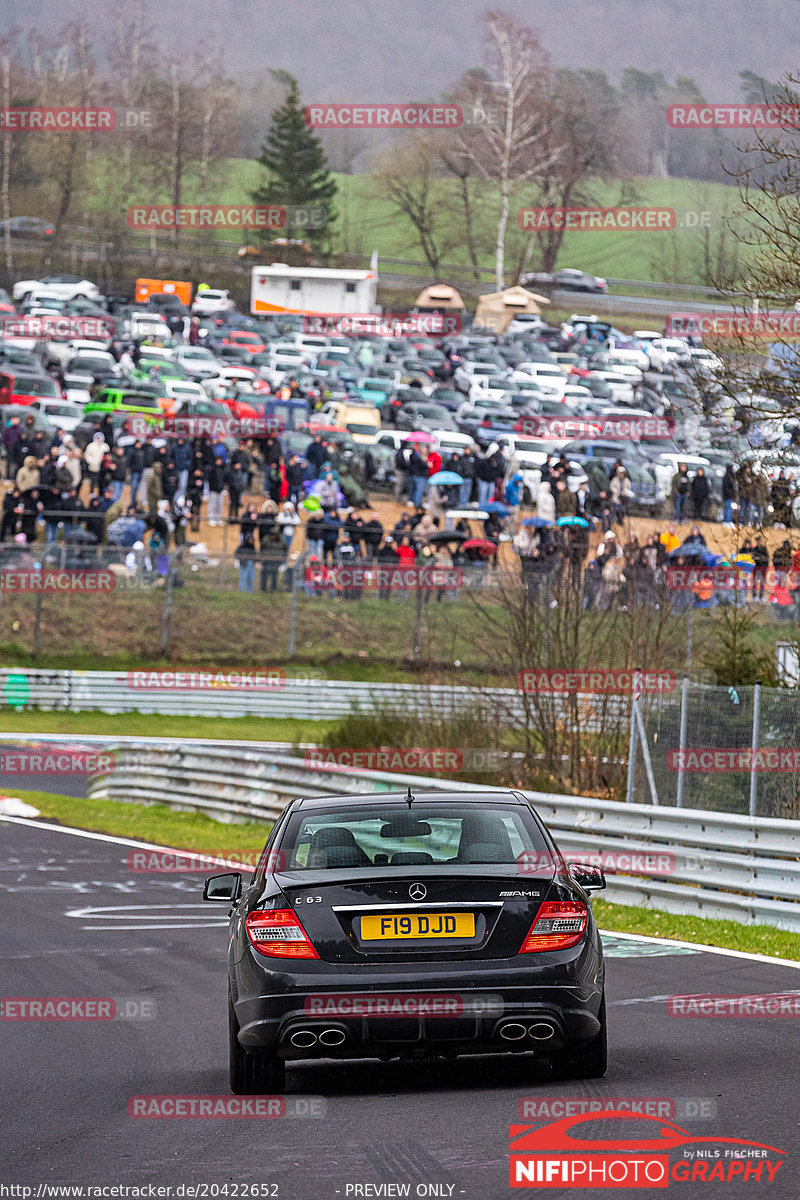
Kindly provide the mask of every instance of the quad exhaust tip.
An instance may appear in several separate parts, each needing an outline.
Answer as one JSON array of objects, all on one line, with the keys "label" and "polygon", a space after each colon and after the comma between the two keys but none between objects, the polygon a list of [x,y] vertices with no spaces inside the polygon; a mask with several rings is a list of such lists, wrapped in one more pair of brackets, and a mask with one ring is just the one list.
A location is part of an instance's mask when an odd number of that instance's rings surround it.
[{"label": "quad exhaust tip", "polygon": [[535,1040],[540,1041],[545,1041],[550,1039],[554,1036],[555,1030],[552,1024],[548,1022],[539,1022],[531,1025],[528,1030],[529,1035]]},{"label": "quad exhaust tip", "polygon": [[315,1044],[317,1040],[317,1036],[313,1031],[306,1029],[300,1029],[291,1034],[290,1039],[291,1044],[297,1048],[308,1048]]},{"label": "quad exhaust tip", "polygon": [[324,1045],[330,1047],[339,1046],[343,1044],[345,1040],[345,1033],[339,1029],[334,1028],[325,1030],[319,1034],[319,1042]]},{"label": "quad exhaust tip", "polygon": [[513,1041],[522,1040],[526,1035],[527,1031],[524,1025],[510,1022],[504,1025],[500,1031],[500,1035],[504,1040]]}]

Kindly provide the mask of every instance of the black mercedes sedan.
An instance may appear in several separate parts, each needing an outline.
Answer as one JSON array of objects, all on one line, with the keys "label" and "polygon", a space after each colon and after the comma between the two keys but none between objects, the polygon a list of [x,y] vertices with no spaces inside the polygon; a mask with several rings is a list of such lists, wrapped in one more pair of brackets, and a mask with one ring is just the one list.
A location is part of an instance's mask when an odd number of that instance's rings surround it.
[{"label": "black mercedes sedan", "polygon": [[599,869],[567,863],[525,795],[513,791],[412,793],[321,797],[293,800],[276,821],[251,880],[231,872],[205,880],[205,900],[232,904],[228,965],[230,1086],[236,1094],[274,1093],[283,1089],[286,1061],[297,1059],[427,1057],[515,1052],[547,1059],[561,1077],[596,1078],[605,1074],[607,1057],[603,956],[587,890],[606,886]]}]

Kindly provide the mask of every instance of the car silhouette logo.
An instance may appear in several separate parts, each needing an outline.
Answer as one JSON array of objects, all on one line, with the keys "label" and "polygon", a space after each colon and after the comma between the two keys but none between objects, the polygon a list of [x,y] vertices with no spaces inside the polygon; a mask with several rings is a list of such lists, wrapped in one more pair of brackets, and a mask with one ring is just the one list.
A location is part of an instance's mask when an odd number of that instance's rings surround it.
[{"label": "car silhouette logo", "polygon": [[409,886],[409,895],[411,899],[419,901],[424,899],[427,894],[427,889],[422,883],[417,882]]}]

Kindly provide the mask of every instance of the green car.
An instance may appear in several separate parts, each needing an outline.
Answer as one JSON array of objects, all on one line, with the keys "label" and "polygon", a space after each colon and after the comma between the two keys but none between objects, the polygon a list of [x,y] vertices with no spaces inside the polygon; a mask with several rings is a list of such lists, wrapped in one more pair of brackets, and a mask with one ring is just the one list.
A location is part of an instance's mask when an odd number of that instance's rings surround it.
[{"label": "green car", "polygon": [[162,417],[166,407],[171,407],[174,402],[159,396],[157,392],[121,386],[106,386],[100,390],[92,400],[84,406],[84,413],[141,413],[145,415]]},{"label": "green car", "polygon": [[159,358],[148,359],[143,354],[138,364],[131,372],[131,378],[136,381],[149,382],[151,377],[151,372],[155,369],[160,379],[188,379],[189,375],[185,369],[179,364],[170,360]]}]

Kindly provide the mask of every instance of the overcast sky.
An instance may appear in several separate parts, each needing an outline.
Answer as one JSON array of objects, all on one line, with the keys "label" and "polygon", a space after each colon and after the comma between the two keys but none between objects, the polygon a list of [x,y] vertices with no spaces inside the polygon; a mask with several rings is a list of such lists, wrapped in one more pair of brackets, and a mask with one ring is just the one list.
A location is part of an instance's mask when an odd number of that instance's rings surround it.
[{"label": "overcast sky", "polygon": [[[434,97],[453,83],[464,69],[481,61],[481,15],[489,6],[485,0],[155,0],[145,0],[153,31],[162,46],[186,49],[202,37],[216,40],[225,53],[229,71],[283,67],[298,76],[306,100],[398,100]],[[794,0],[704,0],[700,3],[677,0],[573,0],[568,4],[535,4],[528,0],[508,0],[496,6],[537,28],[556,65],[603,68],[616,83],[624,66],[662,71],[671,83],[677,75],[694,76],[710,101],[739,100],[738,70],[750,69],[773,79],[800,64],[800,10]],[[98,32],[108,27],[108,14],[121,3],[130,11],[130,0],[0,0],[0,28],[37,26],[51,36],[68,20],[87,12]]]}]

